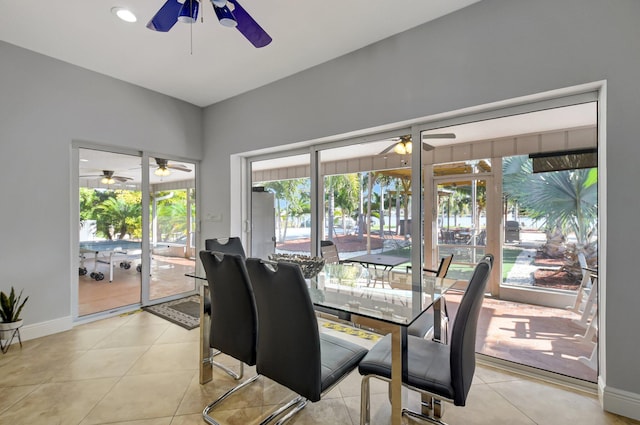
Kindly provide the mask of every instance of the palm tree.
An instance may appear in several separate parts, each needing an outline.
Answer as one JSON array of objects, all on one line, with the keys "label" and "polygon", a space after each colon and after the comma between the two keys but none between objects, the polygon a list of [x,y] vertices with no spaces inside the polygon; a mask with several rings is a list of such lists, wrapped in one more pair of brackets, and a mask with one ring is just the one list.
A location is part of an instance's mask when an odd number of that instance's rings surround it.
[{"label": "palm tree", "polygon": [[287,180],[282,180],[263,183],[258,184],[274,192],[276,200],[276,212],[278,232],[278,241],[283,242],[286,238],[286,234],[290,216],[294,216],[303,212],[300,201],[302,191],[301,188],[308,184],[308,179],[291,179]]},{"label": "palm tree", "polygon": [[341,175],[325,176],[325,193],[327,197],[328,211],[328,239],[332,240],[335,231],[333,226],[336,207],[340,208],[342,216],[342,224],[343,230],[346,234],[346,217],[349,217],[353,211],[357,208],[359,199],[359,190],[360,186],[357,174],[345,174]]},{"label": "palm tree", "polygon": [[[126,199],[131,197],[124,196],[126,193],[118,193],[116,196],[108,198],[95,208],[96,211],[99,216],[98,221],[98,229],[110,239],[117,233],[120,240],[128,234],[134,234],[135,231],[139,231],[141,227],[141,204],[139,200],[131,199]],[[114,235],[108,230],[113,225]]]},{"label": "palm tree", "polygon": [[542,219],[548,230],[561,229],[565,237],[570,234],[575,235],[576,241],[575,247],[570,247],[574,255],[567,259],[565,266],[569,271],[580,271],[577,262],[577,254],[582,252],[588,260],[596,254],[597,234],[597,168],[577,169],[532,174],[532,165],[526,156],[518,156],[505,159],[503,163],[504,192],[524,209],[532,219]]}]

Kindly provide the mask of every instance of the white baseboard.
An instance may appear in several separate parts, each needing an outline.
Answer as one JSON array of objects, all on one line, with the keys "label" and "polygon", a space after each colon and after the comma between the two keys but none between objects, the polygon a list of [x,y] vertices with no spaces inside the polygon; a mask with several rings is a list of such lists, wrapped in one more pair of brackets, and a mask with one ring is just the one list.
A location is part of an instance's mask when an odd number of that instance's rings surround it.
[{"label": "white baseboard", "polygon": [[616,414],[636,420],[640,420],[640,394],[630,392],[614,388],[604,385],[600,380],[598,384],[599,390],[599,396],[604,410]]},{"label": "white baseboard", "polygon": [[23,326],[20,331],[21,339],[24,341],[41,337],[65,331],[70,330],[73,326],[73,322],[71,316],[67,316],[65,317],[59,318],[47,321]]}]

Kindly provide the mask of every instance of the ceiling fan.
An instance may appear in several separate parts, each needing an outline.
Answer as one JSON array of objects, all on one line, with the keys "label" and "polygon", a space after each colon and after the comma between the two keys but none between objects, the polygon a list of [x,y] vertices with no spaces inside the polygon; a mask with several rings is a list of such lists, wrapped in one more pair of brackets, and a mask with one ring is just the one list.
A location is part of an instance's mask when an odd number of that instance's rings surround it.
[{"label": "ceiling fan", "polygon": [[160,158],[155,158],[157,166],[156,170],[154,172],[155,175],[163,177],[171,174],[170,168],[171,169],[186,172],[191,172],[192,170],[185,165],[181,164],[170,164],[168,160]]},{"label": "ceiling fan", "polygon": [[[410,135],[406,135],[395,139],[391,139],[395,142],[389,146],[380,153],[380,155],[385,154],[393,150],[396,153],[401,155],[410,154],[412,153],[412,141]],[[423,134],[422,137],[423,140],[432,139],[453,139],[457,136],[453,133],[442,133],[438,134]],[[434,149],[434,147],[426,143],[422,143],[423,150],[428,151]]]},{"label": "ceiling fan", "polygon": [[[220,24],[227,27],[235,27],[257,48],[263,47],[269,44],[273,40],[263,29],[236,0],[210,0]],[[167,0],[164,4],[147,24],[147,28],[155,31],[164,32],[168,32],[178,21],[186,23],[194,23],[197,19],[200,1],[208,1],[206,0]]]},{"label": "ceiling fan", "polygon": [[117,181],[123,183],[132,180],[132,178],[122,176],[118,176],[114,175],[114,171],[110,170],[103,170],[103,175],[84,175],[79,177],[84,178],[101,178],[100,182],[103,184],[109,184],[107,185],[113,184]]}]

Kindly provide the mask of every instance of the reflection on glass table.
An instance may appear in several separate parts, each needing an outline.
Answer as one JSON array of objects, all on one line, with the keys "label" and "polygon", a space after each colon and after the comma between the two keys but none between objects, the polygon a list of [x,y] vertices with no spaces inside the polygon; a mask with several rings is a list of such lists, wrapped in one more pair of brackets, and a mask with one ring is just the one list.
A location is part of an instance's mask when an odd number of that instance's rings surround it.
[{"label": "reflection on glass table", "polygon": [[371,274],[372,270],[359,265],[337,264],[329,264],[314,278],[308,280],[311,300],[317,306],[349,313],[355,322],[359,317],[375,322],[376,329],[384,333],[391,333],[392,337],[391,405],[392,409],[391,415],[392,425],[400,425],[402,418],[402,407],[401,394],[402,378],[407,376],[407,329],[422,312],[431,307],[434,315],[434,339],[439,340],[441,331],[440,316],[440,297],[457,281],[423,274],[420,279],[409,272],[395,274],[390,270],[388,288],[377,288],[371,283],[376,277]]}]

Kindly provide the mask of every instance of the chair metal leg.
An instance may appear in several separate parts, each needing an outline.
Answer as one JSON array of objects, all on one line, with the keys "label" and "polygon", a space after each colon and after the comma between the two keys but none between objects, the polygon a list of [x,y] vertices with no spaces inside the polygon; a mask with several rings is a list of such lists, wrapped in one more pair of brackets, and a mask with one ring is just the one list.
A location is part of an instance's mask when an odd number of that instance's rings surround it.
[{"label": "chair metal leg", "polygon": [[368,375],[362,378],[361,387],[361,398],[360,425],[369,425],[370,421],[370,376]]},{"label": "chair metal leg", "polygon": [[304,398],[300,398],[302,399],[297,403],[293,409],[279,420],[275,425],[282,425],[288,421],[305,407],[308,401],[308,400]]},{"label": "chair metal leg", "polygon": [[237,373],[228,367],[224,365],[213,360],[213,358],[221,353],[221,351],[211,349],[210,353],[210,357],[205,358],[202,363],[207,363],[217,367],[225,372],[229,375],[236,380],[240,380],[243,376],[244,370],[244,363],[239,361],[240,367],[239,365],[240,371]]},{"label": "chair metal leg", "polygon": [[297,396],[286,404],[273,412],[261,421],[259,425],[265,425],[273,420],[285,412],[292,408],[294,409],[286,415],[277,422],[276,421],[276,425],[280,425],[291,419],[292,416],[296,414],[305,407],[307,403],[307,399],[301,396]]},{"label": "chair metal leg", "polygon": [[261,375],[255,375],[255,376],[246,380],[240,384],[230,389],[217,399],[212,402],[205,407],[202,413],[202,416],[205,421],[206,422],[211,425],[219,425],[219,423],[215,421],[215,419],[208,414],[214,407],[233,394],[258,379]]},{"label": "chair metal leg", "polygon": [[433,424],[440,425],[448,425],[437,418],[433,417],[425,416],[419,413],[410,410],[405,408],[402,411],[403,416],[407,416],[416,419],[428,422]]},{"label": "chair metal leg", "polygon": [[[419,392],[421,396],[421,413],[405,408],[402,409],[402,415],[434,424],[439,425],[448,425],[441,420],[444,413],[444,404],[442,400],[428,393],[424,392],[412,387],[406,387]],[[367,375],[362,377],[361,388],[361,400],[360,425],[370,425],[370,378],[374,377],[390,383],[390,380],[384,377],[373,375]]]},{"label": "chair metal leg", "polygon": [[441,419],[444,412],[444,404],[441,400],[427,393],[421,393],[421,411],[420,413],[404,408],[402,412],[404,416],[408,416],[417,419],[440,425],[446,425]]}]

